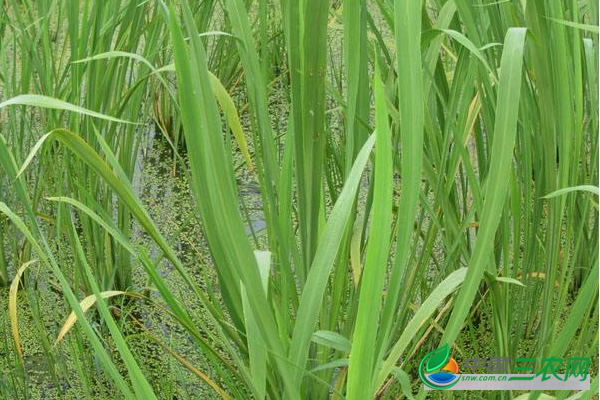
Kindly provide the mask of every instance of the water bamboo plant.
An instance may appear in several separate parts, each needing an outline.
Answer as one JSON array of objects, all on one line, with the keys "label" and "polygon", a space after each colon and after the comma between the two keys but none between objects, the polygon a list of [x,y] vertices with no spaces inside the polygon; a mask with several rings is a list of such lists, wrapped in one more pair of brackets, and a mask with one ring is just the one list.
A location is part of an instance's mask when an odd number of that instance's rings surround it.
[{"label": "water bamboo plant", "polygon": [[[56,396],[115,397],[130,399],[210,398],[231,399],[323,399],[472,398],[470,393],[426,393],[416,371],[422,356],[447,343],[459,355],[480,354],[509,357],[583,356],[592,358],[592,388],[572,398],[594,398],[598,391],[598,3],[593,1],[342,0],[103,1],[5,0],[0,10],[0,285],[7,318],[1,320],[0,397],[36,398],[31,371],[32,348],[22,338],[34,336]],[[155,214],[144,194],[144,158],[150,141],[163,143],[168,152],[159,185],[180,179],[187,189],[190,214]],[[481,392],[481,398],[566,398],[573,393]],[[140,338],[156,347],[167,374],[151,369],[148,356],[134,344]],[[250,215],[244,188],[253,180],[258,217]],[[179,217],[177,232],[165,232],[163,220]],[[184,389],[191,381],[206,389],[201,395]],[[202,233],[187,239],[183,232],[194,224]],[[255,232],[256,218],[265,223],[262,232]]]}]

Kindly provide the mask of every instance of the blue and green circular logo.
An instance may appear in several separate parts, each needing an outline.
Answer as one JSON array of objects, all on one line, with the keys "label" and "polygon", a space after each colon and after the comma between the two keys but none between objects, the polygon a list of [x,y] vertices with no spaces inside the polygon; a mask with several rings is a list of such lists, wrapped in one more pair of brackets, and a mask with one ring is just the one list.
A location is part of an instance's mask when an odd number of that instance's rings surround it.
[{"label": "blue and green circular logo", "polygon": [[[424,384],[433,389],[447,389],[455,385],[458,381],[458,376],[459,370],[458,365],[455,359],[450,357],[448,344],[444,345],[444,346],[429,353],[421,360],[419,367],[419,375]],[[434,372],[440,370],[442,371]]]}]

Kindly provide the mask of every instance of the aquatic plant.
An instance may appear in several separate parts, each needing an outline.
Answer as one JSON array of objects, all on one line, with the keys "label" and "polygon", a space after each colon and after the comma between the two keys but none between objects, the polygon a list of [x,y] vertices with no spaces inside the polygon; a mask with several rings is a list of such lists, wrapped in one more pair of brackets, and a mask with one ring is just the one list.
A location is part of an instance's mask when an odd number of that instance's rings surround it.
[{"label": "aquatic plant", "polygon": [[[589,356],[598,367],[598,2],[382,0],[220,1],[187,2],[7,0],[0,14],[0,286],[7,286],[9,330],[4,348],[12,353],[11,379],[0,383],[1,394],[14,397],[29,390],[18,298],[27,296],[39,341],[56,388],[63,382],[60,363],[73,363],[82,393],[93,399],[102,385],[128,399],[176,398],[150,370],[131,342],[138,336],[159,346],[173,360],[222,399],[373,399],[423,396],[416,366],[422,357],[445,343],[461,354],[480,350],[504,357]],[[184,235],[161,230],[163,215],[153,215],[140,188],[145,175],[141,162],[151,126],[172,152],[162,185],[179,173],[189,187],[193,212],[185,218],[198,221],[203,236],[188,238],[205,258],[189,262],[178,245]],[[263,232],[256,233],[239,178],[255,179]],[[169,342],[137,307],[158,313],[187,338],[186,345]],[[44,322],[39,304],[49,286],[64,299],[52,323]],[[597,373],[584,398],[598,393]],[[181,351],[191,345],[204,361],[198,365],[195,355]],[[485,393],[486,398],[511,398],[507,393]]]}]

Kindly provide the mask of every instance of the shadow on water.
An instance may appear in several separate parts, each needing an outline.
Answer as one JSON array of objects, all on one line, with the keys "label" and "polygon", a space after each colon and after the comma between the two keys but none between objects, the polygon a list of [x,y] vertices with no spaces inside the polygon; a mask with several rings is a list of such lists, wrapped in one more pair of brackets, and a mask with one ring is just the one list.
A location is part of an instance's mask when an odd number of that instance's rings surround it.
[{"label": "shadow on water", "polygon": [[[193,201],[179,161],[175,161],[172,148],[164,138],[161,133],[156,131],[155,127],[151,126],[141,145],[137,156],[133,181],[133,187],[137,195],[142,199],[153,199],[176,205],[186,200],[184,196],[190,197],[188,201]],[[245,232],[247,236],[257,235],[266,229],[267,225],[262,212],[262,204],[260,187],[254,178],[248,173],[241,172],[236,178],[240,200],[246,207],[247,215],[241,210],[242,216],[245,221]],[[169,217],[178,222],[185,223],[191,218],[195,218],[195,215],[190,215],[185,207],[174,207],[169,210]],[[178,240],[174,246],[179,250],[184,250],[186,243]],[[185,151],[181,153],[185,158]]]}]

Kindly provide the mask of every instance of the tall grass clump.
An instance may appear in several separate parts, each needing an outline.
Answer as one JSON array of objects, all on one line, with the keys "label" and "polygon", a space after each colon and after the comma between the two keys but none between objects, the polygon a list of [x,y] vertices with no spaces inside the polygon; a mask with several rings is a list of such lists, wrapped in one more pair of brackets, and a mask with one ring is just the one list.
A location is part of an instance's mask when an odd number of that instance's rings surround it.
[{"label": "tall grass clump", "polygon": [[[598,3],[593,1],[531,1],[351,0],[91,1],[5,0],[0,10],[0,284],[6,316],[1,319],[0,395],[6,398],[44,398],[42,387],[58,398],[195,399],[280,399],[513,398],[594,398],[598,393]],[[448,343],[459,360],[477,356],[510,357],[509,371],[515,371],[515,357],[591,357],[592,390],[580,392],[425,392],[417,374],[421,357]],[[153,183],[149,153],[161,145],[159,178]],[[147,195],[151,185],[166,188],[161,196]],[[44,385],[32,373],[42,368]]]}]

